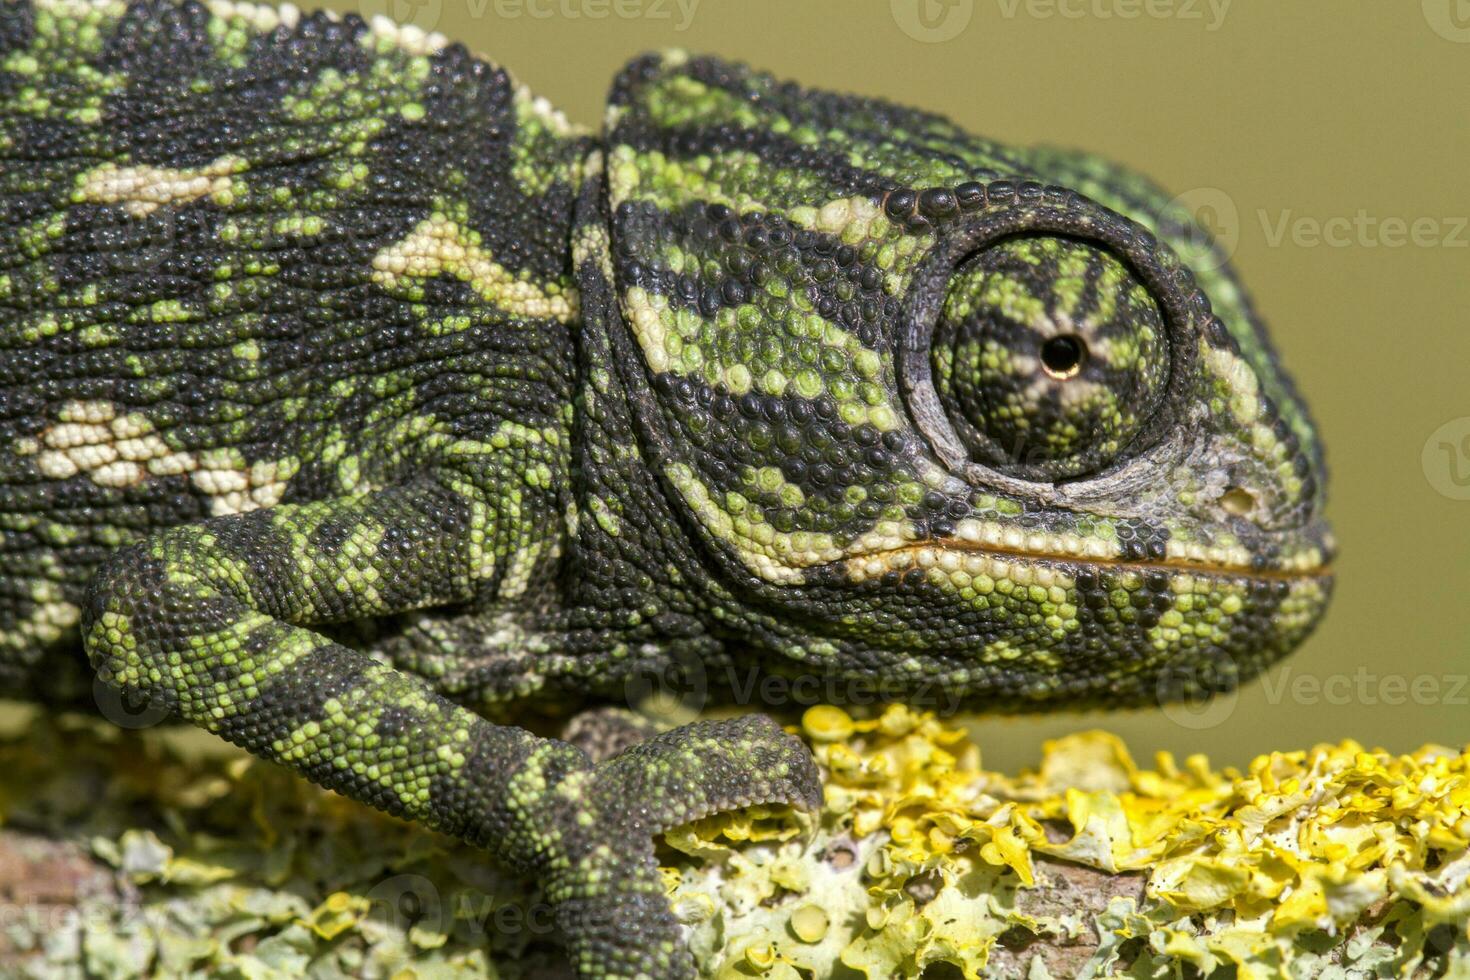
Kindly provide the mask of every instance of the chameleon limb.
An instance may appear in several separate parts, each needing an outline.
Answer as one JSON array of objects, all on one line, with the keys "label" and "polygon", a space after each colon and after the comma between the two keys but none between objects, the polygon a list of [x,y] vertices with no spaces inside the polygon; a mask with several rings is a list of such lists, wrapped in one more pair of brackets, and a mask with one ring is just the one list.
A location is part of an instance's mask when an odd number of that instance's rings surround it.
[{"label": "chameleon limb", "polygon": [[347,796],[464,839],[526,873],[548,875],[548,892],[583,977],[668,977],[692,974],[653,863],[652,833],[695,816],[748,802],[814,803],[818,777],[808,753],[768,721],[699,724],[657,737],[595,768],[585,753],[567,743],[496,725],[439,695],[425,681],[326,638],[309,627],[469,597],[472,536],[463,533],[469,501],[429,480],[350,498],[284,506],[165,530],[109,559],[93,581],[83,627],[90,658],[103,679]]}]

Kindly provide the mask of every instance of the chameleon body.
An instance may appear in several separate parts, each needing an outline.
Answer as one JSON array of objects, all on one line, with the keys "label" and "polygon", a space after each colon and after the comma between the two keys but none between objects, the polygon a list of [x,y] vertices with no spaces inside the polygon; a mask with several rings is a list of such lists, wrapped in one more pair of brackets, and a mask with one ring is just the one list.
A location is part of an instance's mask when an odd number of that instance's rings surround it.
[{"label": "chameleon body", "polygon": [[755,803],[814,804],[821,786],[805,749],[760,715],[673,729],[609,755],[497,722],[515,705],[617,701],[642,672],[693,662],[712,678],[741,663],[773,676],[819,678],[834,697],[873,683],[893,699],[939,690],[963,706],[997,711],[1147,703],[1229,689],[1295,647],[1319,617],[1331,587],[1321,451],[1308,415],[1233,273],[1177,206],[1145,180],[1086,154],[998,145],[912,108],[800,88],[734,64],[672,53],[635,59],[614,82],[602,134],[582,132],[500,69],[435,36],[378,22],[226,3],[5,0],[0,7],[0,678],[11,692],[59,698],[86,662],[106,687],[174,713],[344,794],[467,839],[542,880],[581,975],[671,977],[693,973],[653,862],[653,835],[702,814]]}]

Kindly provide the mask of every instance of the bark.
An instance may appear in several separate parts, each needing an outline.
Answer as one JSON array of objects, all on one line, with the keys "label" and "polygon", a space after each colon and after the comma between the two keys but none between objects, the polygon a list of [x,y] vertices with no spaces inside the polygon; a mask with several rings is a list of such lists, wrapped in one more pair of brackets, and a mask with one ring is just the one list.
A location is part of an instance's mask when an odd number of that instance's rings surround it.
[{"label": "bark", "polygon": [[[801,727],[827,773],[827,807],[817,819],[756,809],[669,833],[662,850],[672,898],[706,977],[881,977],[1470,976],[1469,767],[1465,753],[1434,748],[1398,758],[1347,744],[1262,757],[1244,771],[1216,771],[1197,758],[1140,769],[1115,739],[1089,732],[1048,745],[1038,770],[1013,776],[984,771],[963,731],[900,708],[867,722],[817,708]],[[80,719],[38,720],[0,742],[0,976],[167,976],[566,977],[554,933],[535,887],[500,872],[468,847],[370,811],[185,730],[125,732]]]}]

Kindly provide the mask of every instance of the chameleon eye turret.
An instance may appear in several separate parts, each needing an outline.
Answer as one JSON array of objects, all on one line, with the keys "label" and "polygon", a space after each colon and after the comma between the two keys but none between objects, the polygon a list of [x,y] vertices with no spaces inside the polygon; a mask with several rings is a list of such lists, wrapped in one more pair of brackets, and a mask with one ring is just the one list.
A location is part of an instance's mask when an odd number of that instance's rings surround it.
[{"label": "chameleon eye turret", "polygon": [[1160,310],[1144,285],[1111,253],[1096,245],[1059,237],[1039,236],[1008,239],[967,258],[951,280],[930,345],[929,367],[938,398],[955,433],[976,462],[1019,477],[1051,481],[1093,474],[1126,453],[1162,400],[1170,369],[1170,343]]},{"label": "chameleon eye turret", "polygon": [[918,111],[783,86],[766,76],[713,60],[664,56],[631,67],[614,89],[607,158],[610,286],[620,305],[607,315],[633,412],[660,466],[663,493],[715,575],[702,583],[726,630],[774,654],[784,668],[882,677],[892,689],[938,688],[979,709],[1032,709],[1054,704],[1136,704],[1229,689],[1300,644],[1327,604],[1332,540],[1322,516],[1324,472],[1314,425],[1227,263],[1185,264],[1200,236],[1162,193],[1133,174],[1084,154],[998,146]]}]

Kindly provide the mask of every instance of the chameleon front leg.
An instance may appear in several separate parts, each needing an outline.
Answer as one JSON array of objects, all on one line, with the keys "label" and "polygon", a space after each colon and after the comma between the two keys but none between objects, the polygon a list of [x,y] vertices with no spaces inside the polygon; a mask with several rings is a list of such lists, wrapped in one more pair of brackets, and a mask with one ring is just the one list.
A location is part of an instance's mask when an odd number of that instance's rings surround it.
[{"label": "chameleon front leg", "polygon": [[350,797],[464,839],[544,882],[580,976],[678,978],[694,973],[657,876],[651,836],[664,828],[723,809],[760,801],[815,805],[818,787],[814,765],[802,747],[763,718],[699,724],[656,737],[598,765],[572,745],[492,723],[435,693],[425,681],[330,640],[308,627],[469,599],[499,540],[481,502],[428,478],[356,497],[289,505],[164,530],[109,559],[92,583],[82,629],[90,659],[102,679]]}]

